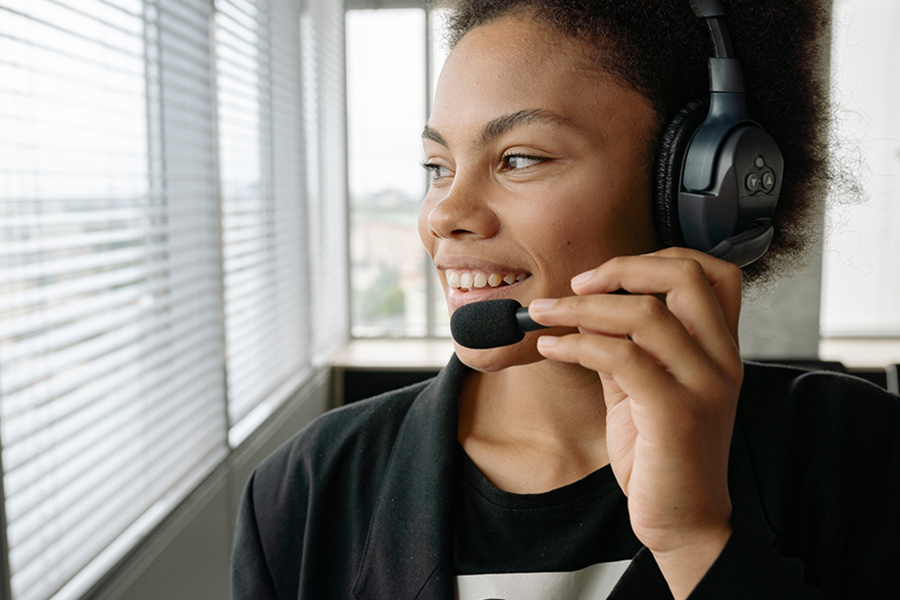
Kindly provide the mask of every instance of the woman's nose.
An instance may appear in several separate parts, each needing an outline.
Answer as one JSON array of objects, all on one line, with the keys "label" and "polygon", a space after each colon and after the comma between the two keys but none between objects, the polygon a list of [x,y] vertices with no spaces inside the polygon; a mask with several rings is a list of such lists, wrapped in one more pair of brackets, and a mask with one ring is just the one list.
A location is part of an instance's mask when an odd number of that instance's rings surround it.
[{"label": "woman's nose", "polygon": [[497,214],[491,209],[485,195],[485,191],[457,179],[446,194],[434,202],[430,209],[427,219],[428,228],[431,235],[438,238],[459,240],[466,239],[489,238],[496,234],[500,226]]}]

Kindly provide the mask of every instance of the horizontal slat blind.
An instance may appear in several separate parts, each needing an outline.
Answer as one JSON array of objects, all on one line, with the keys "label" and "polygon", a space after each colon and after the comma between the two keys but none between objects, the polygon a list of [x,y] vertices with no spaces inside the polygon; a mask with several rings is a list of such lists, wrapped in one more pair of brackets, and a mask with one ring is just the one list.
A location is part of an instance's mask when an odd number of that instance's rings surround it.
[{"label": "horizontal slat blind", "polygon": [[300,125],[299,4],[288,0],[216,0],[216,30],[218,109],[229,416],[234,426],[306,362],[308,353],[305,290],[302,176],[302,131]]},{"label": "horizontal slat blind", "polygon": [[45,600],[68,584],[157,503],[175,501],[170,493],[206,473],[224,455],[226,436],[218,211],[216,198],[209,34],[210,4],[205,0],[0,0],[0,425],[12,593],[15,599]]},{"label": "horizontal slat blind", "polygon": [[306,207],[302,107],[302,77],[300,27],[300,3],[293,0],[273,0],[271,6],[272,74],[273,187],[277,217],[275,231],[277,271],[279,275],[274,290],[278,298],[278,328],[284,340],[285,369],[293,371],[300,365],[308,363],[310,355],[310,297],[308,264],[309,260]]},{"label": "horizontal slat blind", "polygon": [[349,337],[349,290],[347,228],[346,132],[344,72],[344,14],[342,3],[329,0],[315,0],[308,3],[301,18],[301,35],[303,46],[304,120],[308,152],[307,157],[310,256],[311,260],[311,278],[315,292],[312,296],[312,333],[314,351],[325,356]]}]

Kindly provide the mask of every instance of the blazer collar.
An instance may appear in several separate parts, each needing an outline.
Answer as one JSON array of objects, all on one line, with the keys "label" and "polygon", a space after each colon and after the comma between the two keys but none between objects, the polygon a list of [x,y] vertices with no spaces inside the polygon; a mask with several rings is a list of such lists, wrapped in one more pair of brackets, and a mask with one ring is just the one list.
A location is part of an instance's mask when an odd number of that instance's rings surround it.
[{"label": "blazer collar", "polygon": [[453,527],[453,489],[458,423],[457,403],[467,369],[454,354],[448,364],[430,384],[426,386],[412,404],[397,434],[367,538],[362,564],[354,588],[354,595],[361,600],[381,600],[387,598],[400,600],[452,598],[454,582],[452,553]]}]

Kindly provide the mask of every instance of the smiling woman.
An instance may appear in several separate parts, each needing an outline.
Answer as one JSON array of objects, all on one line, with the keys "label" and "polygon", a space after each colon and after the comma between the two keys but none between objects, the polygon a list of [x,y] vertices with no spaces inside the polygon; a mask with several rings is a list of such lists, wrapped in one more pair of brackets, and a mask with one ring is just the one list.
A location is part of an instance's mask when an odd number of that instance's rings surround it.
[{"label": "smiling woman", "polygon": [[[418,231],[452,313],[482,300],[507,299],[529,306],[529,317],[547,328],[504,346],[476,350],[455,342],[456,354],[436,379],[331,412],[261,464],[247,485],[234,546],[234,598],[509,598],[514,600],[624,598],[893,598],[900,590],[891,556],[900,525],[893,508],[900,498],[900,398],[852,378],[741,362],[737,341],[742,280],[763,276],[803,247],[818,175],[823,175],[820,58],[824,8],[815,1],[772,3],[697,1],[464,0],[452,8],[450,53],[438,82],[433,111],[421,135],[431,184],[419,211]],[[709,123],[728,123],[720,150],[705,159],[718,188],[678,190],[718,198],[722,187],[740,190],[735,246],[775,225],[771,253],[745,270],[708,253],[671,244],[685,239],[663,234],[655,203],[670,178],[659,169],[682,156],[667,149],[707,107],[691,100],[710,97]],[[746,58],[747,86],[735,71],[727,23],[741,25],[733,51]],[[745,158],[743,132],[765,128],[778,143],[755,142]],[[763,198],[781,190],[775,218]],[[716,121],[723,101],[739,119]]]}]

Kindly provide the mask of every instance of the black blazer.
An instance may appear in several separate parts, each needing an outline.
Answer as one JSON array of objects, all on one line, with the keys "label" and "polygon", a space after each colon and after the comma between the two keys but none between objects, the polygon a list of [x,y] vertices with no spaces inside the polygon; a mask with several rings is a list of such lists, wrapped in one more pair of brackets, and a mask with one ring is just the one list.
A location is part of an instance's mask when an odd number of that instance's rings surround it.
[{"label": "black blazer", "polygon": [[[239,514],[232,558],[232,599],[237,600],[320,600],[343,599],[373,600],[454,599],[451,499],[457,442],[457,400],[467,368],[455,356],[436,379],[325,413],[262,463],[248,481]],[[900,398],[853,377],[747,363],[730,456],[729,482],[734,510],[734,532],[722,554],[692,594],[692,600],[728,598],[830,598],[900,599],[900,412]],[[610,597],[614,600],[672,598],[650,551],[642,548]]]}]

